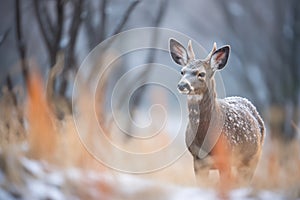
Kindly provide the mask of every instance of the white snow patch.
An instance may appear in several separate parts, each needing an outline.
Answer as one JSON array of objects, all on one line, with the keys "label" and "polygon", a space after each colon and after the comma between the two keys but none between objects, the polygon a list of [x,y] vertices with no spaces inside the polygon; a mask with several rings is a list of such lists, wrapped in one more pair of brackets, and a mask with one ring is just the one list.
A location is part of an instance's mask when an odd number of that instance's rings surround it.
[{"label": "white snow patch", "polygon": [[60,186],[64,184],[64,180],[65,181],[62,173],[60,172],[52,172],[54,173],[50,173],[47,177],[47,182],[52,185],[56,186]]},{"label": "white snow patch", "polygon": [[26,170],[27,170],[33,175],[37,177],[43,177],[45,174],[43,170],[43,167],[41,163],[39,162],[34,161],[27,158],[26,157],[22,157],[21,160],[22,165],[24,166]]},{"label": "white snow patch", "polygon": [[[57,200],[66,199],[78,199],[77,195],[84,194],[93,199],[119,199],[141,199],[139,198],[151,199],[182,200],[180,199],[201,200],[211,200],[220,199],[216,190],[207,188],[185,187],[177,186],[170,184],[165,184],[149,180],[146,180],[133,175],[113,173],[100,173],[90,170],[90,171],[73,168],[64,170],[54,169],[47,165],[42,164],[38,161],[30,160],[26,158],[22,158],[22,162],[24,166],[23,171],[31,175],[22,176],[24,179],[24,185],[15,186],[20,195],[20,199],[53,199]],[[240,188],[229,192],[228,199],[237,200],[256,199],[267,200],[271,199],[274,200],[285,199],[285,194],[282,192],[277,192],[264,190],[253,193],[251,188]],[[6,191],[0,187],[0,199],[15,199],[10,192]],[[103,183],[114,190],[112,193],[103,193],[103,191],[99,190],[99,183]],[[68,191],[64,190],[67,186]],[[9,183],[4,183],[10,186]]]},{"label": "white snow patch", "polygon": [[35,180],[31,179],[33,180],[28,181],[29,196],[32,196],[32,199],[50,199],[61,200],[65,199],[64,196],[64,194],[58,188],[52,187],[48,187],[50,186],[42,182],[42,180]]}]

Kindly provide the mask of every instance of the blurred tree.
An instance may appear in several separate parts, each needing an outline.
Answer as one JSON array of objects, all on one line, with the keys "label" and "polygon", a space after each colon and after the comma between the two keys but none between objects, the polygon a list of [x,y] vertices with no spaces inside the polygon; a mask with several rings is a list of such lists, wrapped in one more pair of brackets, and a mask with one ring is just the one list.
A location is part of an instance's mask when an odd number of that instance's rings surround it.
[{"label": "blurred tree", "polygon": [[[121,32],[125,26],[130,16],[140,1],[136,0],[129,1],[126,6],[124,13],[119,14],[119,21],[114,24],[108,24],[110,2],[107,0],[101,0],[99,5],[96,4],[100,2],[91,1],[93,0],[88,0],[86,3],[87,12],[86,13],[86,19],[84,22],[86,32],[88,40],[89,48],[91,50],[98,44],[107,38],[113,35],[117,34]],[[99,9],[94,10],[94,7],[99,7]],[[100,20],[95,20],[100,15]],[[113,30],[110,34],[109,32],[112,28]]]},{"label": "blurred tree", "polygon": [[53,3],[54,2],[44,1],[34,0],[34,8],[35,14],[42,36],[47,48],[49,60],[50,67],[54,66],[56,59],[57,52],[62,49],[61,48],[60,44],[62,37],[65,20],[64,19],[64,15],[66,2],[63,0],[55,0],[55,9],[54,11],[55,15],[54,20],[51,20],[50,13],[51,12],[49,8],[50,7],[49,3]]},{"label": "blurred tree", "polygon": [[[15,16],[16,24],[15,22],[16,27],[16,31],[17,47],[18,53],[21,61],[20,63],[22,71],[22,73],[25,83],[27,82],[28,78],[28,67],[26,61],[26,48],[24,39],[23,34],[22,24],[21,17],[21,13],[22,15],[20,8],[20,0],[15,0]],[[7,80],[10,80],[9,75],[8,76]],[[9,88],[9,83],[8,86]],[[11,84],[11,81],[10,82]]]},{"label": "blurred tree", "polygon": [[[38,22],[42,35],[48,51],[48,55],[49,59],[50,67],[52,67],[56,64],[57,55],[60,51],[64,51],[65,55],[65,61],[63,73],[63,77],[59,92],[61,96],[64,96],[66,91],[68,81],[67,78],[67,73],[74,68],[76,68],[76,62],[74,53],[76,41],[78,34],[81,21],[81,15],[83,8],[83,0],[66,1],[62,0],[55,0],[55,8],[53,11],[49,8],[53,2],[45,1],[34,0],[34,5],[36,18]],[[69,2],[71,11],[72,9],[71,21],[68,27],[65,13]],[[67,44],[63,44],[63,29],[67,29],[66,34],[68,39]],[[51,18],[51,14],[54,15],[53,20]]]},{"label": "blurred tree", "polygon": [[[300,48],[300,1],[296,0],[291,0],[287,1],[281,0],[260,2],[262,1],[237,1],[235,0],[227,1],[217,0],[225,19],[226,26],[228,27],[229,34],[222,34],[235,48],[235,52],[243,65],[244,73],[239,75],[243,77],[254,95],[258,95],[260,89],[254,83],[258,77],[253,77],[252,68],[254,62],[258,63],[260,71],[267,89],[267,94],[270,106],[270,130],[273,136],[288,139],[295,137],[297,130],[293,126],[299,122],[300,68],[299,58]],[[262,12],[261,9],[268,9],[269,12]],[[256,27],[255,30],[249,27]]]},{"label": "blurred tree", "polygon": [[[145,67],[143,71],[139,74],[132,81],[136,82],[140,82],[141,84],[142,85],[146,83],[148,79],[148,77],[151,71],[151,63],[153,63],[155,59],[156,54],[156,50],[154,49],[149,52],[149,55],[146,61],[146,64],[150,65],[146,67]],[[147,87],[142,87],[137,93],[135,98],[131,102],[133,106],[131,112],[131,119],[130,119],[128,119],[128,127],[127,129],[130,134],[133,130],[132,129],[132,121],[130,120],[132,119],[135,120],[136,114],[136,108],[137,108],[141,105],[142,101],[143,98],[147,90]],[[168,0],[161,0],[159,5],[158,3],[158,11],[155,18],[153,23],[153,27],[159,27],[165,15],[168,4]],[[154,45],[155,43],[156,45],[159,36],[157,35],[160,34],[156,31],[152,36],[151,42],[152,40]],[[134,85],[133,84],[133,83],[128,84],[128,86]],[[124,92],[126,91],[125,89]]]},{"label": "blurred tree", "polygon": [[[72,83],[70,77],[75,74],[78,67],[75,52],[78,37],[82,22],[84,24],[87,31],[85,37],[88,42],[88,51],[89,51],[109,36],[119,33],[123,29],[131,14],[139,2],[136,0],[124,3],[128,5],[119,21],[112,25],[108,26],[108,11],[109,1],[103,0],[100,3],[94,0],[82,1],[84,0],[75,0],[69,1],[61,0],[47,1],[33,0],[34,16],[37,20],[41,38],[43,39],[48,55],[48,59],[50,70],[48,81],[51,85],[48,85],[47,91],[52,93],[47,96],[52,96],[52,100],[65,99],[55,103],[63,102],[64,106],[68,102],[68,107],[71,108],[71,103],[66,94],[68,88]],[[23,13],[22,12],[21,5],[22,1],[16,0],[15,3],[15,18],[18,53],[20,54],[21,66],[24,77],[26,80],[28,68],[25,61],[26,57],[26,39],[22,33],[22,27],[25,22],[21,21]],[[56,65],[57,61],[58,55],[64,55],[60,60],[64,60],[63,66],[62,68]],[[95,13],[94,5],[99,3],[100,8]],[[98,23],[93,23],[98,15],[101,16],[101,20],[96,20]],[[2,37],[1,41],[5,40],[6,32],[5,32]],[[108,33],[111,27],[115,27],[111,33]],[[59,111],[57,112],[62,118],[63,113]],[[58,82],[56,81],[60,73],[62,73]],[[56,105],[56,110],[59,110],[61,106]],[[57,67],[53,69],[55,65]]]},{"label": "blurred tree", "polygon": [[[106,0],[97,1],[93,0],[44,0],[22,1],[16,0],[14,23],[17,46],[16,53],[22,61],[24,57],[31,55],[26,46],[33,46],[27,38],[25,20],[23,20],[24,15],[30,19],[37,19],[39,32],[30,34],[43,39],[47,51],[48,65],[52,70],[56,63],[58,54],[64,54],[64,64],[61,76],[57,73],[48,73],[56,75],[58,82],[52,81],[53,93],[58,96],[67,97],[67,92],[72,83],[72,77],[76,72],[78,65],[79,49],[84,49],[88,52],[108,37],[125,29],[128,24],[134,27],[143,26],[162,26],[172,28],[184,32],[190,36],[193,30],[198,36],[206,40],[210,37],[219,37],[233,46],[233,55],[241,64],[242,68],[232,70],[237,79],[242,79],[243,84],[238,89],[244,88],[257,100],[256,104],[260,105],[261,109],[266,104],[258,102],[262,92],[266,96],[270,107],[269,121],[272,135],[282,136],[292,139],[296,132],[291,123],[299,126],[299,94],[300,86],[299,81],[300,77],[299,56],[299,9],[300,0],[290,0],[262,1],[258,0],[248,1],[228,0],[230,1],[216,0],[207,2],[203,1],[189,0],[182,4],[178,2],[166,5],[167,0],[155,1],[143,1],[133,0],[129,1],[115,0],[110,1]],[[0,31],[0,48],[4,47],[9,39],[11,30],[9,26]],[[99,104],[104,105],[107,88],[103,84],[99,98]],[[139,106],[144,92],[141,90],[134,103]],[[150,67],[139,77],[145,81],[149,73]],[[34,15],[23,13],[30,7],[34,7]],[[150,54],[148,62],[152,61],[156,54]],[[110,73],[110,79],[116,79],[118,75]],[[14,79],[7,77],[13,86]],[[164,14],[166,20],[161,23]],[[36,57],[44,57],[37,54]],[[26,69],[25,65],[21,68]]]},{"label": "blurred tree", "polygon": [[[119,21],[113,24],[108,24],[109,17],[108,12],[110,4],[108,0],[102,0],[97,7],[97,2],[93,1],[87,1],[86,5],[89,11],[86,14],[86,20],[84,21],[85,29],[87,35],[88,41],[88,49],[91,50],[97,45],[109,37],[119,33],[122,31],[134,10],[141,1],[136,0],[130,1],[123,12],[118,15]],[[107,116],[105,112],[105,101],[107,100],[108,78],[112,79],[111,74],[107,74],[103,76],[101,82],[104,83],[97,87],[96,96],[97,107],[96,110],[99,122],[104,130],[105,134],[110,132],[108,127],[106,127],[105,123]],[[90,72],[88,80],[93,80],[93,76],[98,75],[98,69],[94,69],[95,71]],[[101,67],[101,62],[104,62],[106,58],[99,56],[99,64]],[[100,12],[100,20],[95,20],[99,14]],[[93,8],[96,7],[100,9],[94,10]],[[112,29],[112,31],[109,35],[109,33]]]}]

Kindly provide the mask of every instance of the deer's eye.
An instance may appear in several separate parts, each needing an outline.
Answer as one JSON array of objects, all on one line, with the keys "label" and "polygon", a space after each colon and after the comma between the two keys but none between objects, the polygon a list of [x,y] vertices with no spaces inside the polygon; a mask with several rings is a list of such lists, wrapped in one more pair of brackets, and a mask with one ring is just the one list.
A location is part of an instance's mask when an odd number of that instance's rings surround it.
[{"label": "deer's eye", "polygon": [[204,78],[206,74],[205,72],[200,72],[198,75],[199,78]]},{"label": "deer's eye", "polygon": [[184,75],[184,73],[185,72],[181,71],[181,75]]}]

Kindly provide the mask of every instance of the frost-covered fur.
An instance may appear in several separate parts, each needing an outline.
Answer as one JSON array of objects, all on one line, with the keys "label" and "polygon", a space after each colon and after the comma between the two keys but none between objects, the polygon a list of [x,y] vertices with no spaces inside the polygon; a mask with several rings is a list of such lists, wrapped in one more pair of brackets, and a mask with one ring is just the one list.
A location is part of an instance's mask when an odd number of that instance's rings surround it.
[{"label": "frost-covered fur", "polygon": [[[218,169],[217,161],[216,157],[220,156],[216,153],[213,152],[217,146],[219,139],[225,138],[222,148],[225,152],[221,156],[226,156],[225,157],[227,164],[237,169],[237,176],[243,181],[249,181],[253,175],[254,172],[261,153],[261,148],[264,136],[264,124],[256,109],[251,102],[244,98],[238,97],[230,97],[223,99],[215,99],[214,103],[209,102],[207,101],[211,95],[205,94],[202,101],[198,101],[195,99],[189,98],[188,102],[189,114],[189,123],[186,132],[186,143],[190,152],[194,158],[194,167],[196,175],[200,175],[199,179],[203,179],[208,174],[208,170],[213,169]],[[207,138],[211,141],[205,142]]]},{"label": "frost-covered fur", "polygon": [[183,76],[178,85],[178,89],[180,93],[187,94],[188,98],[189,121],[186,133],[186,144],[194,159],[194,168],[196,175],[201,179],[208,175],[209,169],[218,169],[222,180],[222,175],[230,176],[232,167],[236,167],[237,171],[237,178],[241,181],[249,181],[252,177],[261,154],[261,149],[265,133],[265,129],[263,121],[253,104],[245,98],[237,97],[230,97],[223,99],[218,99],[216,94],[215,87],[214,73],[217,70],[223,69],[226,65],[230,50],[230,46],[225,46],[218,49],[215,43],[212,50],[205,59],[195,59],[191,43],[189,42],[187,50],[180,43],[173,39],[170,39],[170,52],[173,59],[176,63],[183,66],[181,71]]},{"label": "frost-covered fur", "polygon": [[246,143],[252,143],[258,145],[263,142],[264,134],[264,124],[259,114],[254,106],[250,101],[245,98],[237,97],[228,97],[224,99],[219,99],[218,102],[221,106],[221,111],[226,115],[223,130],[231,145],[236,146],[242,145]]}]

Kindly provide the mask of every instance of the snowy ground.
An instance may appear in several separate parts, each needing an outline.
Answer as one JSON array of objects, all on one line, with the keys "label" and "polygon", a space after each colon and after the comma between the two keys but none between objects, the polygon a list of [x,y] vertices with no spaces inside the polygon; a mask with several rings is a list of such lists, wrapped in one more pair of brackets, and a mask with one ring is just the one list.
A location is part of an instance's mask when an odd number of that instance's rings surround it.
[{"label": "snowy ground", "polygon": [[[15,199],[52,199],[56,200],[67,199],[142,199],[168,199],[177,200],[186,199],[209,200],[220,199],[220,197],[214,189],[204,189],[193,187],[184,187],[159,183],[155,181],[150,181],[133,175],[108,172],[99,173],[99,172],[83,170],[72,168],[61,170],[42,162],[30,160],[26,158],[20,160],[21,167],[14,179],[0,172],[0,200],[4,199],[8,200]],[[229,192],[227,199],[265,199],[267,200],[284,199],[288,198],[284,192],[258,191],[254,191],[248,188],[241,188]]]}]

